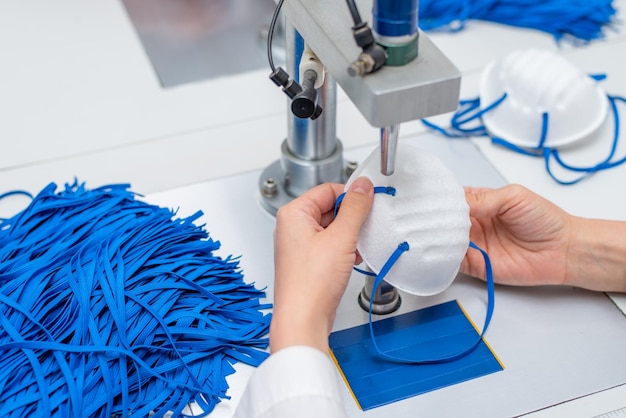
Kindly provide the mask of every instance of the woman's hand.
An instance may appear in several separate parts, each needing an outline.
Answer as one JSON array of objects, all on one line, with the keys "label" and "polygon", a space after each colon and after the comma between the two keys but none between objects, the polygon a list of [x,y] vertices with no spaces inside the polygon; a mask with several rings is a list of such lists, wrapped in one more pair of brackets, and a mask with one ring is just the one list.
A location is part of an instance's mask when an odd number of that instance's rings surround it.
[{"label": "woman's hand", "polygon": [[358,178],[351,186],[341,204],[341,208],[335,220],[333,214],[336,199],[343,191],[343,184],[323,184],[312,189],[283,207],[277,212],[275,235],[275,257],[274,310],[270,333],[270,347],[272,352],[291,345],[309,345],[326,352],[328,348],[328,337],[332,328],[337,307],[345,290],[354,265],[361,262],[356,250],[359,231],[371,208],[374,194],[372,182],[366,178]]},{"label": "woman's hand", "polygon": [[[489,254],[492,262],[495,281],[502,284],[519,285],[539,285],[564,284],[592,290],[626,292],[626,222],[582,218],[571,215],[547,200],[519,185],[509,185],[499,189],[466,189],[466,198],[470,208],[471,225],[470,239]],[[461,265],[461,272],[485,279],[484,262],[479,252],[469,249]]]},{"label": "woman's hand", "polygon": [[[470,239],[489,254],[492,261],[494,277],[498,283],[519,285],[562,284],[566,280],[572,235],[573,217],[557,206],[519,185],[509,185],[499,189],[486,189],[466,188],[466,199],[470,207],[471,228]],[[461,272],[485,279],[485,265],[481,254],[477,251],[469,249],[461,265]]]}]

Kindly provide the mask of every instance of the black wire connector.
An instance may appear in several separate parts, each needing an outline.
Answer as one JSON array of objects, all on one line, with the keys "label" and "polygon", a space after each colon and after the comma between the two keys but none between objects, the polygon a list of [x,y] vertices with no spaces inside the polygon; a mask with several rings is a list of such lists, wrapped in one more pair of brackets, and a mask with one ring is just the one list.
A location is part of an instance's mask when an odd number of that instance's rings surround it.
[{"label": "black wire connector", "polygon": [[367,22],[362,22],[358,9],[354,0],[347,0],[347,4],[354,22],[354,26],[352,28],[353,36],[357,44],[362,50],[361,54],[351,65],[348,69],[348,73],[352,76],[369,74],[378,70],[384,65],[387,58],[386,50],[381,46],[376,43],[373,33]]},{"label": "black wire connector", "polygon": [[294,80],[290,78],[289,74],[281,67],[276,67],[273,60],[272,47],[273,37],[278,16],[284,0],[279,0],[276,7],[269,27],[267,43],[267,52],[268,60],[271,70],[270,78],[278,87],[282,87],[283,92],[292,100],[291,104],[291,108],[294,115],[300,118],[306,118],[317,119],[321,114],[323,110],[317,103],[317,92],[314,87],[317,77],[317,73],[312,70],[305,71],[302,82],[302,86]]},{"label": "black wire connector", "polygon": [[317,73],[312,70],[305,71],[302,82],[302,86],[294,80],[290,78],[288,73],[281,67],[279,66],[270,74],[270,78],[277,86],[282,87],[283,92],[292,100],[291,105],[291,109],[295,116],[302,118],[310,118],[313,120],[317,119],[322,113],[322,108],[317,103],[317,92],[314,87],[317,77]]}]

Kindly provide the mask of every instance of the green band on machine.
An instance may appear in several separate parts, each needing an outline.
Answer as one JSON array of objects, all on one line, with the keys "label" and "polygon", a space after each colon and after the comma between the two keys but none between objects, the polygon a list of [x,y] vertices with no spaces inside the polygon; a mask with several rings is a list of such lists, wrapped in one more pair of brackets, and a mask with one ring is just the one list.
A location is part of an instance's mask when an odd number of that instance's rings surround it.
[{"label": "green band on machine", "polygon": [[386,49],[387,55],[387,59],[384,65],[391,66],[403,66],[417,57],[418,53],[418,36],[415,36],[415,38],[403,44],[392,44],[383,42],[379,40],[377,43]]}]

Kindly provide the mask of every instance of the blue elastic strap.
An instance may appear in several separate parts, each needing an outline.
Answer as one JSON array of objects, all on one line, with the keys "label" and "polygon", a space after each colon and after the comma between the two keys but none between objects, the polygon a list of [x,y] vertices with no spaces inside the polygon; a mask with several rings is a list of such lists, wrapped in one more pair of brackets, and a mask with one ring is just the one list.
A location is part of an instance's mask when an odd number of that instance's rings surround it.
[{"label": "blue elastic strap", "polygon": [[[495,304],[495,288],[492,267],[490,259],[486,252],[470,241],[469,247],[480,251],[485,261],[486,278],[488,297],[487,311],[483,328],[475,342],[466,348],[460,351],[443,355],[441,357],[429,359],[415,359],[403,358],[391,355],[381,350],[377,344],[373,326],[373,298],[370,298],[368,313],[368,321],[370,334],[373,346],[379,356],[389,361],[408,364],[432,364],[450,362],[458,359],[470,353],[479,346],[488,328],[492,317]],[[385,278],[391,269],[399,259],[401,255],[410,250],[410,245],[406,242],[401,242],[393,252],[383,266],[377,275],[373,273],[354,267],[355,271],[371,276],[376,276],[370,294],[374,295],[379,285]],[[335,205],[335,217],[343,196],[339,195]],[[375,191],[384,192],[389,188],[379,187],[375,187]],[[395,195],[395,188],[392,193]]]},{"label": "blue elastic strap", "polygon": [[587,43],[593,40],[604,38],[604,28],[611,26],[615,19],[616,11],[612,4],[612,0],[591,0],[574,2],[569,0],[548,0],[540,2],[524,0],[420,0],[419,5],[420,28],[426,31],[439,30],[454,32],[462,30],[469,20],[484,20],[512,26],[538,30],[550,34],[558,41],[569,38],[574,44]]},{"label": "blue elastic strap", "polygon": [[[374,193],[377,194],[381,193],[386,194],[391,196],[395,196],[397,190],[393,187],[387,186],[374,186]],[[341,204],[344,198],[346,193],[344,192],[337,197],[335,204],[334,211],[334,217],[336,217]]]},{"label": "blue elastic strap", "polygon": [[[426,120],[421,120],[424,125],[449,138],[466,138],[476,136],[488,136],[493,144],[498,145],[525,156],[543,158],[546,171],[555,182],[562,185],[572,185],[577,183],[597,172],[616,167],[626,162],[626,156],[617,160],[613,160],[618,147],[620,129],[619,112],[617,108],[617,102],[626,102],[623,97],[607,95],[614,122],[614,135],[608,155],[599,162],[588,166],[576,166],[566,163],[561,157],[557,149],[545,146],[549,129],[549,116],[547,112],[541,114],[541,132],[536,147],[520,147],[502,138],[489,135],[481,119],[482,115],[494,109],[506,99],[506,92],[500,98],[481,110],[480,105],[480,99],[464,100],[460,102],[459,108],[451,118],[451,128],[447,129]],[[562,179],[555,174],[551,166],[552,162],[556,163],[562,170],[581,174],[573,179]],[[589,76],[595,80],[602,80],[606,78],[603,73]],[[467,124],[474,124],[468,129]]]},{"label": "blue elastic strap", "polygon": [[126,185],[110,185],[91,190],[75,181],[59,193],[53,183],[42,190],[22,212],[0,223],[0,416],[153,416],[180,415],[189,402],[194,402],[203,410],[198,416],[207,415],[221,399],[228,398],[226,376],[234,372],[232,364],[240,361],[257,367],[267,357],[267,332],[272,315],[262,312],[272,305],[259,303],[265,293],[244,282],[238,257],[219,257],[214,254],[220,247],[196,221],[203,214],[199,212],[184,219],[174,219],[175,212],[139,201]]},{"label": "blue elastic strap", "polygon": [[[369,310],[368,314],[370,334],[373,345],[379,356],[387,360],[400,363],[413,364],[433,364],[449,362],[464,357],[478,347],[489,326],[493,313],[495,302],[495,289],[491,263],[488,254],[471,241],[469,247],[481,252],[485,261],[488,298],[487,310],[484,324],[482,330],[474,343],[462,350],[457,352],[445,354],[440,357],[428,359],[416,359],[404,358],[391,355],[382,351],[377,344],[373,327],[372,313],[373,303],[373,299],[370,299]],[[401,254],[409,250],[408,244],[404,242],[394,251],[377,276],[371,291],[372,296],[376,291],[379,285],[399,258]]]},{"label": "blue elastic strap", "polygon": [[[0,200],[4,199],[8,197],[18,195],[25,196],[32,200],[33,198],[32,194],[26,191],[20,190],[13,190],[15,191],[11,191],[0,194]],[[4,222],[8,219],[2,218],[0,218],[0,227],[2,227],[3,222]]]},{"label": "blue elastic strap", "polygon": [[10,196],[19,195],[25,196],[31,199],[32,201],[33,197],[32,194],[26,191],[20,190],[15,190],[7,192],[0,194],[0,200]]}]

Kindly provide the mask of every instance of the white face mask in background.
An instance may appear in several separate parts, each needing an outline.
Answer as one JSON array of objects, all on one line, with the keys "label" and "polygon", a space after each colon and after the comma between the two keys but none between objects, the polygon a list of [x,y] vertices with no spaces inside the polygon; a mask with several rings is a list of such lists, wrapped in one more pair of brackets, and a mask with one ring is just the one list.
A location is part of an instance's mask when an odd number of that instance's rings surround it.
[{"label": "white face mask in background", "polygon": [[[533,148],[539,146],[552,148],[565,146],[594,136],[607,117],[609,104],[606,95],[597,82],[569,61],[555,52],[547,50],[530,49],[512,52],[502,59],[490,63],[482,72],[480,86],[480,96],[481,110],[496,102],[506,93],[506,98],[495,107],[482,115],[482,120],[490,135],[501,138],[517,146]],[[549,125],[544,144],[539,144],[542,130],[542,116],[545,112],[549,117]]]},{"label": "white face mask in background", "polygon": [[389,177],[380,174],[380,154],[377,148],[358,168],[346,183],[346,190],[357,177],[367,176],[375,186],[390,186],[396,189],[395,196],[380,193],[375,195],[372,211],[361,229],[357,248],[367,266],[377,274],[401,242],[409,243],[409,250],[402,254],[386,276],[385,280],[402,291],[421,296],[433,295],[442,292],[452,283],[457,274],[462,260],[468,248],[470,224],[469,209],[463,189],[453,173],[436,157],[415,147],[404,144],[398,144],[395,173]]},{"label": "white face mask in background", "polygon": [[626,98],[605,93],[598,83],[606,78],[606,74],[587,75],[558,52],[549,50],[529,49],[514,51],[486,66],[481,75],[480,94],[478,98],[461,100],[458,108],[451,118],[449,129],[424,119],[422,121],[426,126],[447,137],[454,138],[488,137],[494,145],[501,146],[524,156],[543,159],[546,173],[560,185],[573,185],[598,172],[626,164],[626,157],[620,149],[620,119],[617,105],[626,103]]}]

